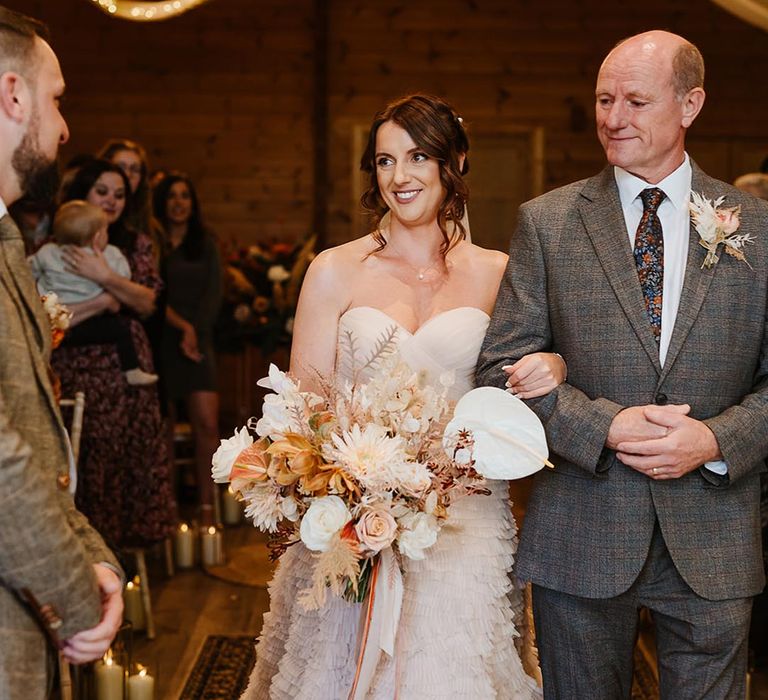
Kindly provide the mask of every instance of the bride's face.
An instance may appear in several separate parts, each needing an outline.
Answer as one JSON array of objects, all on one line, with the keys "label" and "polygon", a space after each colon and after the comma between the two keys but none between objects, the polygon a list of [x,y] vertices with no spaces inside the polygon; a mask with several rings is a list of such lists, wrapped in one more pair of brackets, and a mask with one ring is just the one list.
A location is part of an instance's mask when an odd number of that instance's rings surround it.
[{"label": "bride's face", "polygon": [[405,225],[412,226],[430,224],[436,219],[440,203],[446,194],[440,179],[440,167],[438,161],[430,157],[417,146],[407,131],[390,121],[381,125],[376,136],[376,149],[375,160],[378,186],[385,203],[391,211],[393,216]]}]

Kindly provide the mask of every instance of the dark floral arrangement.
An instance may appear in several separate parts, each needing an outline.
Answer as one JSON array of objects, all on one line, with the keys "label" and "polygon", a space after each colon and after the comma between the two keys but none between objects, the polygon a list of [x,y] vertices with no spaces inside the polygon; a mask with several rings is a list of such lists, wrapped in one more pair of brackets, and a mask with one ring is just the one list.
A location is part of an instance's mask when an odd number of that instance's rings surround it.
[{"label": "dark floral arrangement", "polygon": [[316,238],[314,234],[295,244],[277,241],[257,244],[244,248],[233,245],[224,252],[224,298],[216,328],[215,336],[218,349],[225,352],[240,352],[248,344],[257,345],[266,353],[291,343],[294,316],[301,284],[309,264],[314,257]]}]

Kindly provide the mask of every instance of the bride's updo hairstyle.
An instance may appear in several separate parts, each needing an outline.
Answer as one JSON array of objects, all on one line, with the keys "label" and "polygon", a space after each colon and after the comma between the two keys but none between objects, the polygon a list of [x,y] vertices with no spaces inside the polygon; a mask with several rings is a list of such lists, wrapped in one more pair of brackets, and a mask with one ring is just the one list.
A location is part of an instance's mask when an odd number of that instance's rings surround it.
[{"label": "bride's updo hairstyle", "polygon": [[[437,97],[424,94],[413,94],[393,101],[375,116],[361,161],[361,169],[369,175],[368,187],[361,197],[362,206],[373,215],[375,228],[373,236],[378,246],[374,252],[378,252],[386,247],[386,241],[379,228],[382,219],[388,210],[379,190],[376,167],[376,143],[377,133],[381,125],[390,121],[405,130],[416,144],[424,153],[438,162],[441,182],[445,191],[445,195],[438,208],[437,221],[444,239],[441,249],[444,256],[456,243],[466,238],[466,231],[462,223],[469,192],[463,177],[470,169],[466,155],[469,149],[469,142],[461,119],[447,102]],[[461,156],[465,156],[463,164],[460,163]],[[453,224],[449,232],[448,221]]]}]

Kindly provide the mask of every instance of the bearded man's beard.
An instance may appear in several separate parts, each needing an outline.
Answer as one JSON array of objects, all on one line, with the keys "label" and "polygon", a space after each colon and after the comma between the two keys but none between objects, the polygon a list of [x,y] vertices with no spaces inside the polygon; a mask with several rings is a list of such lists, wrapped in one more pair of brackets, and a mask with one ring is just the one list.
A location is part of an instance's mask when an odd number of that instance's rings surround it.
[{"label": "bearded man's beard", "polygon": [[11,164],[17,176],[24,197],[35,202],[51,202],[58,192],[60,177],[57,159],[48,159],[39,149],[38,132],[39,119],[34,114],[28,128],[21,142],[12,155]]}]

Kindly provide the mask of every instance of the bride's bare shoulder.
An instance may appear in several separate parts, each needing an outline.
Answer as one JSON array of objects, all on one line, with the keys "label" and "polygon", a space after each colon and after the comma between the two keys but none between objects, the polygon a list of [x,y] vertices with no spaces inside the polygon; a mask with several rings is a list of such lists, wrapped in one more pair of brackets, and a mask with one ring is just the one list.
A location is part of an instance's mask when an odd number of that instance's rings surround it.
[{"label": "bride's bare shoulder", "polygon": [[368,235],[327,249],[319,253],[311,263],[307,272],[307,281],[312,285],[326,288],[341,285],[346,287],[351,277],[361,272],[365,258],[375,247],[372,237]]}]

